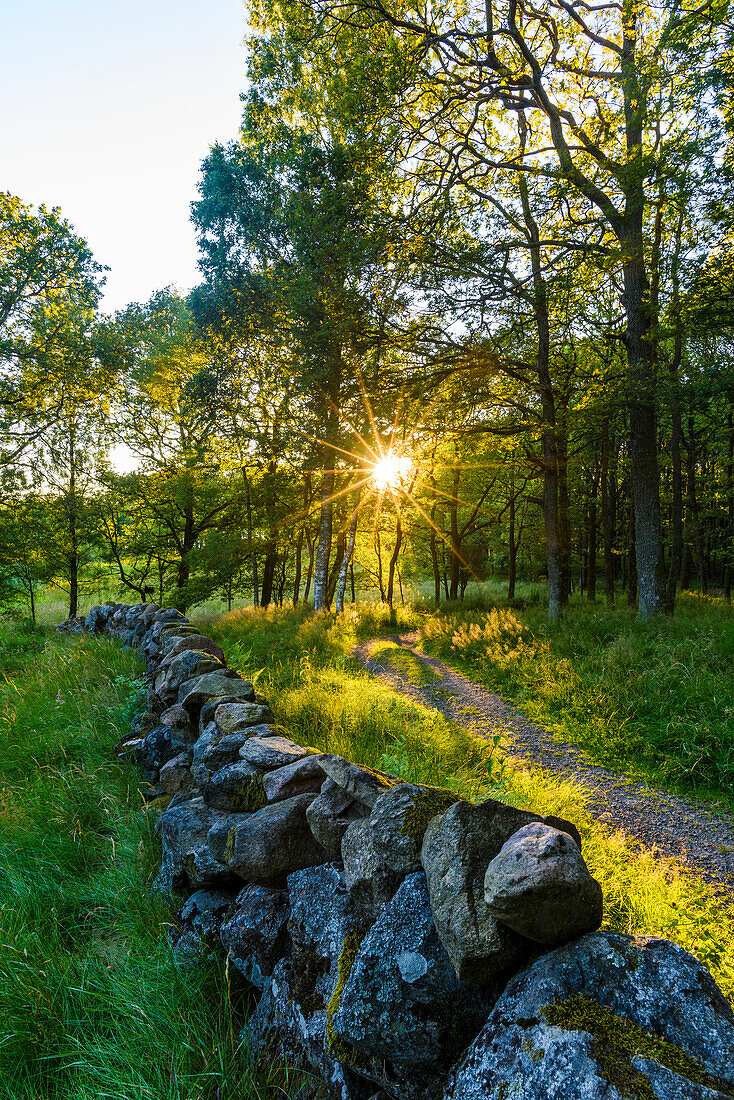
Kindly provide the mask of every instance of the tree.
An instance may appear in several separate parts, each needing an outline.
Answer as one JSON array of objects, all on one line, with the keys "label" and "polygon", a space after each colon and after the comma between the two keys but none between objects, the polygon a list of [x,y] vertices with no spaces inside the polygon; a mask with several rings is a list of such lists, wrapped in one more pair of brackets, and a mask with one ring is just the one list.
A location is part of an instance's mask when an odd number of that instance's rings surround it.
[{"label": "tree", "polygon": [[68,332],[68,317],[76,311],[95,310],[101,291],[103,268],[95,262],[88,247],[56,208],[50,210],[42,206],[35,212],[10,193],[0,193],[0,461],[11,463],[55,421],[63,406],[63,388],[66,366],[63,354],[58,354]]}]

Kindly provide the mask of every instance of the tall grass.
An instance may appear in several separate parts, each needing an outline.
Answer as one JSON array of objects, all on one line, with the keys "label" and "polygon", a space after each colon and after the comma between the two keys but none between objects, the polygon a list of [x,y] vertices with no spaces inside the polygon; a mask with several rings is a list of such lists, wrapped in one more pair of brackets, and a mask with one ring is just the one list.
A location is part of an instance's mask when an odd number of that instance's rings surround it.
[{"label": "tall grass", "polygon": [[255,1066],[239,1039],[246,1004],[235,974],[214,959],[182,971],[175,963],[165,937],[172,913],[148,890],[159,861],[154,812],[144,804],[133,772],[111,761],[111,747],[128,727],[141,669],[135,656],[112,641],[39,637],[21,643],[4,633],[0,638],[0,784],[0,1097],[4,1100],[220,1100],[298,1095],[298,1082],[282,1069]]},{"label": "tall grass", "polygon": [[518,704],[532,718],[583,749],[594,759],[658,784],[715,798],[734,797],[734,620],[723,601],[687,595],[679,598],[675,618],[662,617],[640,624],[631,611],[575,602],[562,623],[548,625],[540,607],[455,610],[445,615],[433,615],[423,624],[421,642],[425,650],[463,668],[469,675]]},{"label": "tall grass", "polygon": [[[496,747],[449,722],[439,714],[410,701],[357,668],[348,656],[355,641],[379,633],[380,611],[373,606],[338,617],[289,609],[241,609],[208,624],[209,633],[221,642],[231,662],[244,673],[257,676],[258,687],[270,698],[278,718],[297,740],[400,775],[405,779],[447,786],[473,802],[490,796],[543,813],[560,815],[574,821],[582,832],[586,861],[602,885],[606,901],[605,926],[611,930],[668,937],[682,944],[708,965],[727,996],[734,999],[734,929],[730,905],[703,882],[683,872],[676,863],[630,843],[624,835],[597,823],[586,810],[588,794],[575,783],[498,758]],[[512,658],[509,653],[537,644],[518,612],[507,610],[476,621],[477,630],[462,631],[467,622],[456,616],[453,630],[477,646],[477,654],[503,646],[506,660],[532,661],[530,657]],[[414,627],[421,617],[407,609],[400,612],[404,630]],[[423,636],[444,638],[430,618]]]}]

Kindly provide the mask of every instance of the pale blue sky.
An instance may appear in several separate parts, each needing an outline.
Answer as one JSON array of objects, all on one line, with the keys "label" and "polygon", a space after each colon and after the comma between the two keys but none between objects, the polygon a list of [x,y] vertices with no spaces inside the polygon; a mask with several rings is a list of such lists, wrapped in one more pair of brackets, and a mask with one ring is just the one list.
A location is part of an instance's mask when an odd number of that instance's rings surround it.
[{"label": "pale blue sky", "polygon": [[199,281],[193,229],[189,221],[189,204],[195,197],[200,163],[212,142],[236,137],[241,111],[239,94],[244,85],[245,8],[242,0],[25,0],[0,0],[0,190],[9,190],[31,204],[56,205],[89,242],[98,261],[110,267],[103,308],[110,311],[149,296],[154,290],[172,283],[184,291]]}]

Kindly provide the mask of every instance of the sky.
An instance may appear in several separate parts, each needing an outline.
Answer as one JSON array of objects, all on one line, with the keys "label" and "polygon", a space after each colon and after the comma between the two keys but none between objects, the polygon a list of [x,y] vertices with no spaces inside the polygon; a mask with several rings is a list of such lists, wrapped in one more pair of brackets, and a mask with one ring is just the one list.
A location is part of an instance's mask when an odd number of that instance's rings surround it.
[{"label": "sky", "polygon": [[9,191],[31,205],[59,206],[78,234],[87,240],[98,262],[109,267],[102,309],[109,313],[170,284],[185,292],[199,281],[194,231],[189,219],[190,202],[195,199],[200,165],[212,143],[236,138],[241,112],[239,94],[244,86],[245,6],[240,0],[27,0],[0,0],[0,190]]}]

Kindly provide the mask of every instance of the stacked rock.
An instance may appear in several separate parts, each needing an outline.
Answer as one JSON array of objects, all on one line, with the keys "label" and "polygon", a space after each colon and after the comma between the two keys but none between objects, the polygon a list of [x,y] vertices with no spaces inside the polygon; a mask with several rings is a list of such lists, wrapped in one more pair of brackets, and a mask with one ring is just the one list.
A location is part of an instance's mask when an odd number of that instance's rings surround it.
[{"label": "stacked rock", "polygon": [[314,1070],[342,1100],[446,1100],[652,1097],[703,1100],[734,1096],[734,1016],[706,969],[670,941],[601,933],[602,893],[583,860],[580,834],[571,822],[488,801],[472,805],[448,790],[412,783],[295,742],[277,724],[266,699],[226,663],[224,652],[173,609],[109,604],[91,609],[83,624],[86,632],[111,634],[147,657],[147,705],[115,752],[137,759],[151,798],[161,800],[162,860],[155,888],[185,899],[174,934],[175,950],[182,963],[218,943],[257,992],[259,1004],[248,1022],[250,1046]]}]

